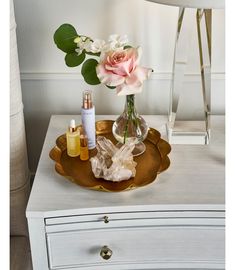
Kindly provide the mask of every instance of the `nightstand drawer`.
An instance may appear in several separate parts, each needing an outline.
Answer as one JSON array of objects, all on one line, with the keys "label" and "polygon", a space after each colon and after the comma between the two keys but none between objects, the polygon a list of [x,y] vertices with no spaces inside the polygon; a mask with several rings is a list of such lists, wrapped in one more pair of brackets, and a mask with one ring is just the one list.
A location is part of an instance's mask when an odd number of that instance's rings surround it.
[{"label": "nightstand drawer", "polygon": [[[126,227],[124,222],[119,228],[95,229],[47,233],[47,239],[50,269],[63,269],[89,267],[94,267],[94,269],[106,269],[106,267],[119,266],[121,270],[123,265],[131,265],[130,269],[150,269],[151,265],[155,265],[155,269],[163,264],[172,267],[192,264],[194,267],[203,268],[209,268],[213,265],[215,269],[223,268],[224,260],[224,226],[171,226],[170,223],[165,226],[159,226],[151,222],[149,225],[142,226],[140,221],[138,226]],[[104,258],[100,255],[101,249],[106,245],[112,252]],[[137,268],[138,265],[144,265],[144,267]]]}]

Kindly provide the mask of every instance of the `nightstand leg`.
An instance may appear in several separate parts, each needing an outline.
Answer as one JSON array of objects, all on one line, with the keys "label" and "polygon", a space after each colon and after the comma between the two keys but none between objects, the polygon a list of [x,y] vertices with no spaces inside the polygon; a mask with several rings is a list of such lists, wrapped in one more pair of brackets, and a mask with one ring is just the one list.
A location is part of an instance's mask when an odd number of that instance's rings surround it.
[{"label": "nightstand leg", "polygon": [[31,251],[33,266],[33,270],[49,270],[48,261],[48,257],[46,243],[46,239],[45,228],[44,219],[40,218],[28,218],[28,224],[30,240]]}]

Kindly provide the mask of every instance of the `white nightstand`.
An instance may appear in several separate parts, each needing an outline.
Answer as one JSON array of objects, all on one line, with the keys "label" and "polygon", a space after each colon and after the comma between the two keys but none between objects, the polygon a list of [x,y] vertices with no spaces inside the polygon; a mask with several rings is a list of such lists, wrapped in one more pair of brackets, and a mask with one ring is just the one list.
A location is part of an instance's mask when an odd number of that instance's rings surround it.
[{"label": "white nightstand", "polygon": [[[54,145],[57,137],[64,133],[70,119],[74,118],[79,124],[80,116],[52,116],[46,137],[26,212],[28,222],[34,270],[61,269],[111,270],[138,269],[224,269],[224,239],[225,235],[224,226],[225,207],[224,202],[225,181],[224,162],[224,116],[212,116],[212,137],[210,145],[173,145],[170,156],[171,166],[167,171],[159,175],[157,181],[147,186],[135,190],[117,193],[110,193],[87,190],[70,182],[55,172],[54,163],[49,157],[49,152]],[[143,116],[150,126],[159,130],[164,138],[166,116]],[[97,116],[95,120],[106,119],[115,119],[115,116]]]}]

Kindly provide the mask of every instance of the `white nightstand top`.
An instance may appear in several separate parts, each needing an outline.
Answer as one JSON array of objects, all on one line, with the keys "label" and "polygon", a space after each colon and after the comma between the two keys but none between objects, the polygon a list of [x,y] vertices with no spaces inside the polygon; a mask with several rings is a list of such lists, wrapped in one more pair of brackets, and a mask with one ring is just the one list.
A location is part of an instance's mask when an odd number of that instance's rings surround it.
[{"label": "white nightstand top", "polygon": [[[28,217],[34,217],[38,216],[51,217],[61,215],[68,215],[86,214],[98,212],[104,212],[140,211],[148,209],[148,211],[157,210],[167,210],[171,211],[180,210],[224,210],[225,176],[224,129],[224,116],[211,116],[212,131],[211,142],[209,145],[172,145],[172,150],[169,156],[171,160],[171,164],[169,169],[158,176],[158,179],[149,185],[135,190],[117,193],[111,193],[88,190],[70,182],[63,177],[56,173],[54,168],[55,164],[49,157],[49,151],[54,147],[56,138],[65,132],[70,119],[74,118],[80,124],[80,116],[68,115],[52,115],[38,166],[26,213]],[[150,127],[156,128],[161,132],[162,137],[166,139],[165,128],[165,124],[167,120],[167,116],[144,116]],[[117,116],[96,116],[96,120],[107,119],[115,119]]]}]

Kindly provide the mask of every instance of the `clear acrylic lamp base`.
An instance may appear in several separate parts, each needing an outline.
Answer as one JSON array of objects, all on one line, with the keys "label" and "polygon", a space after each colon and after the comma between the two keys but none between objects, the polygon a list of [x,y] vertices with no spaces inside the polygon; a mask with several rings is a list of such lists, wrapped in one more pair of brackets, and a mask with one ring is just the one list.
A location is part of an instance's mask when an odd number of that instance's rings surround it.
[{"label": "clear acrylic lamp base", "polygon": [[170,144],[193,144],[198,145],[209,144],[209,142],[210,132],[205,130],[205,121],[176,121],[175,123],[174,130],[168,125],[170,124],[166,124],[166,128],[168,140]]},{"label": "clear acrylic lamp base", "polygon": [[[170,98],[169,118],[167,128],[168,139],[171,144],[208,144],[210,136],[210,125],[211,103],[211,22],[212,14],[211,10],[195,9],[190,9],[180,8],[179,11],[178,22],[173,65],[173,73]],[[180,121],[179,117],[178,108],[180,97],[183,93],[182,92],[185,72],[188,60],[188,55],[191,49],[192,30],[196,20],[198,39],[198,45],[200,62],[201,88],[201,95],[203,103],[202,110],[204,121]],[[191,100],[192,108],[193,109],[194,104]],[[188,89],[189,92],[192,89]]]}]

